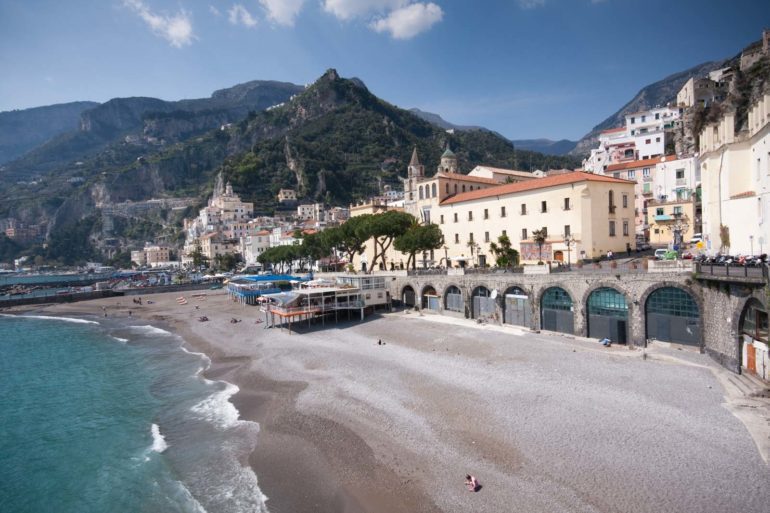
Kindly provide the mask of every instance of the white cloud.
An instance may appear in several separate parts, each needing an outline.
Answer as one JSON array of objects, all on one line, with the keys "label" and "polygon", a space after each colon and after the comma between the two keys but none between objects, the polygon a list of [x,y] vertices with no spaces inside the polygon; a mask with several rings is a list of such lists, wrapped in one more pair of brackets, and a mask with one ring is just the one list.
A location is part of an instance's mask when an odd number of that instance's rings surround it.
[{"label": "white cloud", "polygon": [[215,16],[221,16],[221,12],[215,6],[211,5],[209,5],[209,11]]},{"label": "white cloud", "polygon": [[240,4],[233,4],[231,8],[228,11],[228,19],[231,24],[236,25],[242,25],[249,28],[256,26],[258,22],[244,6]]},{"label": "white cloud", "polygon": [[519,5],[524,9],[532,9],[545,6],[545,0],[518,0]]},{"label": "white cloud", "polygon": [[395,39],[409,39],[427,30],[443,18],[443,11],[439,6],[433,3],[414,3],[391,11],[386,17],[375,20],[369,26],[377,32],[388,32]]},{"label": "white cloud", "polygon": [[382,13],[401,8],[410,3],[410,0],[323,0],[323,9],[342,20],[348,20],[359,17],[367,16],[373,13]]},{"label": "white cloud", "polygon": [[165,39],[174,47],[179,48],[191,44],[195,37],[193,33],[192,21],[189,15],[186,11],[182,10],[173,15],[161,14],[154,13],[145,3],[140,0],[124,0],[124,5],[134,11],[149,27],[156,35]]},{"label": "white cloud", "polygon": [[267,12],[267,17],[275,23],[280,25],[289,26],[293,26],[296,18],[301,10],[305,0],[259,0],[259,2]]}]

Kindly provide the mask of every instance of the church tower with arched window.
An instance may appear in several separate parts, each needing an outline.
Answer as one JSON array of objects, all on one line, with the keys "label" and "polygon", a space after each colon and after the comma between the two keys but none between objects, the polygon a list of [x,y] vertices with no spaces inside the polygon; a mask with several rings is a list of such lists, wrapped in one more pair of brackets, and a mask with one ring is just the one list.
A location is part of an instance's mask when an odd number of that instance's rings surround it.
[{"label": "church tower with arched window", "polygon": [[457,173],[458,171],[457,158],[450,148],[448,142],[446,149],[442,155],[441,158],[440,164],[436,170],[440,173]]}]

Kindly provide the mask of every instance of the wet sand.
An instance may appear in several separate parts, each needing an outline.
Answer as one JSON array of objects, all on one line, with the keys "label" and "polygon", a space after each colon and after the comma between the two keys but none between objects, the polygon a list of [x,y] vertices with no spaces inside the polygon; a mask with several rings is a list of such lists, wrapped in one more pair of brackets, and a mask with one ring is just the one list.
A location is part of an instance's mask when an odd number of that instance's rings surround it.
[{"label": "wet sand", "polygon": [[[594,342],[504,328],[475,326],[467,321],[400,313],[376,316],[360,322],[295,327],[296,332],[264,328],[258,308],[232,304],[224,294],[209,292],[205,300],[178,305],[173,294],[148,296],[140,307],[126,297],[47,307],[47,314],[100,315],[104,305],[109,316],[133,316],[180,333],[191,349],[205,353],[213,360],[206,377],[232,382],[241,389],[232,399],[242,417],[261,424],[257,448],[249,458],[272,513],[333,512],[597,512],[722,511],[764,512],[770,502],[770,472],[743,424],[724,407],[725,393],[716,376],[721,372],[705,355],[688,354],[684,361],[650,351],[647,359],[624,347],[601,348]],[[466,472],[476,475],[484,487],[477,493],[468,493],[462,483]],[[208,315],[209,322],[197,322],[199,315]],[[230,324],[232,316],[243,321]]]}]

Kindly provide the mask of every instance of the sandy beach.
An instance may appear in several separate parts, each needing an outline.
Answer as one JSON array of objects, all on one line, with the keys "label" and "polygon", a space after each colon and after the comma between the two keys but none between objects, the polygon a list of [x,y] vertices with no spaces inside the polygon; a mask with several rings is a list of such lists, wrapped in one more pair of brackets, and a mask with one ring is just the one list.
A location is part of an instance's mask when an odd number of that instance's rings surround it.
[{"label": "sandy beach", "polygon": [[[766,512],[770,503],[770,468],[762,458],[756,437],[732,411],[730,393],[723,385],[729,377],[704,355],[664,349],[649,351],[644,360],[640,352],[617,346],[607,349],[587,340],[474,324],[467,321],[401,312],[370,317],[365,322],[295,326],[296,330],[265,329],[258,308],[233,304],[224,293],[210,291],[204,300],[178,305],[175,294],[153,295],[140,307],[127,297],[37,308],[46,314],[101,316],[104,305],[108,316],[140,319],[182,335],[190,349],[206,353],[213,362],[205,376],[237,384],[241,391],[232,398],[242,417],[260,423],[257,447],[249,459],[272,512],[535,512]],[[770,426],[770,412],[761,403],[748,414],[755,423]],[[463,483],[466,472],[477,476],[483,488],[469,494]],[[199,315],[207,315],[209,322],[198,322]]]}]

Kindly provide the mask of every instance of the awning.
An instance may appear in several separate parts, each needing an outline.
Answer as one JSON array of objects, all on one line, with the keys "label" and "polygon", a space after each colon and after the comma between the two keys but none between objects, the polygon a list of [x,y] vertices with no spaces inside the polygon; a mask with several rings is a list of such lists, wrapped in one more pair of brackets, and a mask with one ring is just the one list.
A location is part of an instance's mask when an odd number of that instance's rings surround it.
[{"label": "awning", "polygon": [[663,221],[672,221],[673,219],[674,218],[670,215],[657,215],[653,218],[658,222]]}]

